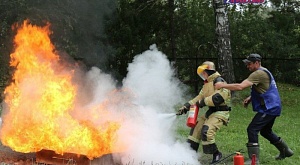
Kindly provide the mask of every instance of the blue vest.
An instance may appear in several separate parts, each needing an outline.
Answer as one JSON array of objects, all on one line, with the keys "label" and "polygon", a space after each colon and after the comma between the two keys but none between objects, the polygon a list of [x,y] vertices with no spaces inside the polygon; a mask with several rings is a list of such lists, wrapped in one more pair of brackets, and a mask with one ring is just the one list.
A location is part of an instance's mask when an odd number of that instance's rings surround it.
[{"label": "blue vest", "polygon": [[[276,84],[276,83],[272,75],[267,69],[263,68],[259,68],[259,70],[263,70],[264,71],[269,75],[270,79],[270,84],[269,88],[266,92],[261,94],[256,91],[255,91],[253,87],[251,87],[251,99],[253,110],[254,111],[261,113],[263,113],[274,116],[280,116],[281,112],[281,108],[282,108],[281,104],[281,100],[279,94]],[[261,105],[261,103],[262,99],[265,104],[266,105]]]}]

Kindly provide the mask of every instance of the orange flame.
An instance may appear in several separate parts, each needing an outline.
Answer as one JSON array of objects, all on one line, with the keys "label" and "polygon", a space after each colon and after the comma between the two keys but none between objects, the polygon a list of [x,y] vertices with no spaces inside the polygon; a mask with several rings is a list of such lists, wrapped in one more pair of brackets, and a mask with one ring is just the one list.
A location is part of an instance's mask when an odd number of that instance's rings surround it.
[{"label": "orange flame", "polygon": [[98,126],[89,121],[78,121],[69,114],[74,108],[74,103],[77,93],[77,86],[71,82],[74,71],[58,71],[62,68],[59,63],[59,56],[55,54],[54,47],[49,38],[50,32],[49,28],[50,24],[48,24],[44,27],[39,27],[31,25],[28,21],[24,21],[23,25],[19,28],[14,40],[16,46],[14,51],[11,55],[11,66],[16,68],[13,77],[13,82],[4,91],[5,97],[5,101],[8,111],[3,117],[3,124],[1,130],[1,140],[3,144],[8,146],[16,151],[25,153],[32,152],[36,152],[45,149],[52,150],[60,154],[67,153],[65,152],[85,155],[91,159],[108,153],[117,152],[113,150],[116,137],[116,131],[120,128],[120,124],[116,122],[107,122],[104,125]]}]

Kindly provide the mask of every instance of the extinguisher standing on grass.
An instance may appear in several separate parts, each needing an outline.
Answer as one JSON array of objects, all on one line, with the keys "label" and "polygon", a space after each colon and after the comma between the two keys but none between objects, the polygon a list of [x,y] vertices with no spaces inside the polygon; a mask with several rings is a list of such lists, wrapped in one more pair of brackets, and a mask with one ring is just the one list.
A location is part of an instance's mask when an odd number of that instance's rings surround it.
[{"label": "extinguisher standing on grass", "polygon": [[258,165],[257,161],[256,160],[256,156],[254,153],[251,158],[251,162],[247,163],[249,162],[244,162],[244,157],[240,152],[236,152],[236,155],[233,157],[234,165]]},{"label": "extinguisher standing on grass", "polygon": [[[201,90],[197,96],[191,100],[184,104],[184,106],[180,108],[177,114],[178,115],[186,114],[189,110],[191,112],[188,117],[187,122],[187,126],[191,127],[190,134],[187,141],[190,145],[191,148],[197,152],[201,141],[203,149],[204,154],[212,154],[213,156],[211,163],[212,164],[216,163],[222,158],[222,154],[219,150],[216,144],[215,134],[223,125],[227,125],[229,118],[229,113],[231,109],[229,105],[230,103],[231,94],[230,90],[224,88],[217,90],[213,87],[217,83],[224,83],[225,81],[217,71],[216,71],[214,63],[209,61],[207,61],[197,68],[197,74],[204,80],[204,84]],[[207,105],[208,109],[206,113],[198,117],[198,113],[199,109],[203,109]]]},{"label": "extinguisher standing on grass", "polygon": [[234,165],[244,165],[244,159],[243,155],[239,152],[238,151],[234,157],[233,156]]}]

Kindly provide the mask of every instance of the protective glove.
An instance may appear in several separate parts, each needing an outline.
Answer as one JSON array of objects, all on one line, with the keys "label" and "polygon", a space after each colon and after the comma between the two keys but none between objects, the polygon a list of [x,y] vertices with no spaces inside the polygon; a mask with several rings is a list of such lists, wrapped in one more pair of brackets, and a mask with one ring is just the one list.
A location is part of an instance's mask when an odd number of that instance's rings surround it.
[{"label": "protective glove", "polygon": [[189,103],[185,103],[183,107],[180,108],[176,114],[176,115],[180,115],[188,113],[187,112],[187,110],[188,112],[191,105]]},{"label": "protective glove", "polygon": [[199,108],[204,108],[202,107],[206,106],[204,99],[197,101],[196,104]]}]

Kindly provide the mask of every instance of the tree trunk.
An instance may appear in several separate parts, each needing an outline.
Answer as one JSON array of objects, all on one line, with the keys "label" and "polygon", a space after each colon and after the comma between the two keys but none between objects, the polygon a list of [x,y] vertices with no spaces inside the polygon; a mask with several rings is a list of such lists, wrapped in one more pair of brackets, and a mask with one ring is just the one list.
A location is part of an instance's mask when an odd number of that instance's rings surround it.
[{"label": "tree trunk", "polygon": [[176,51],[175,44],[174,28],[174,10],[175,6],[174,4],[174,0],[168,0],[169,8],[169,22],[170,34],[169,32],[170,38],[170,42],[171,56],[174,62],[176,62],[175,49]]},{"label": "tree trunk", "polygon": [[229,83],[235,82],[235,79],[233,65],[231,47],[230,39],[229,22],[227,12],[227,8],[226,4],[223,3],[223,0],[213,0],[214,9],[216,21],[216,31],[215,31],[217,39],[218,59],[218,68],[225,80]]}]

